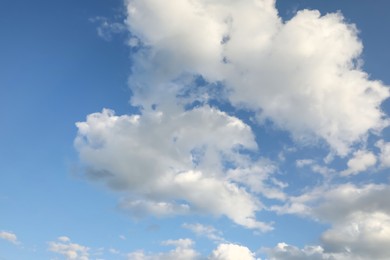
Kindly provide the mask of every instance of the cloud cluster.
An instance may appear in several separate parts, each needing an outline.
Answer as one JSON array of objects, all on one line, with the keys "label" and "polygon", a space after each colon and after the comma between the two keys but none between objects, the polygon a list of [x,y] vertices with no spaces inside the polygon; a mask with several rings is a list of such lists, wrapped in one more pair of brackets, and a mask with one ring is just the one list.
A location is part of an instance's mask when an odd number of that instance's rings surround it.
[{"label": "cloud cluster", "polygon": [[[139,114],[117,116],[109,109],[89,115],[85,122],[76,123],[79,131],[74,144],[86,169],[86,177],[126,194],[119,207],[136,217],[152,214],[158,216],[199,213],[217,216],[224,215],[241,226],[267,231],[273,227],[256,219],[256,213],[265,208],[258,196],[281,201],[286,204],[268,207],[281,214],[289,213],[303,215],[331,224],[331,228],[322,235],[322,246],[301,249],[281,243],[269,253],[275,259],[345,259],[353,256],[364,260],[371,254],[379,260],[390,253],[382,245],[389,242],[388,227],[388,205],[383,200],[390,189],[385,185],[355,186],[351,184],[317,188],[301,196],[288,197],[283,189],[289,185],[270,176],[278,169],[272,162],[260,157],[256,138],[250,126],[236,116],[225,113],[222,105],[218,108],[210,106],[210,99],[223,100],[237,110],[243,109],[255,114],[254,123],[272,122],[274,126],[287,131],[296,142],[306,145],[322,143],[330,150],[325,162],[329,163],[334,154],[340,157],[351,156],[343,175],[353,175],[368,170],[379,162],[383,168],[389,166],[389,145],[383,141],[376,143],[382,154],[377,158],[373,152],[364,150],[352,151],[354,145],[364,142],[371,133],[375,134],[388,125],[388,120],[380,107],[389,94],[389,90],[382,82],[373,80],[362,70],[360,58],[362,47],[356,27],[346,22],[340,12],[323,15],[314,10],[300,10],[290,21],[284,21],[279,17],[274,0],[206,0],[176,0],[168,4],[159,0],[126,0],[127,16],[126,25],[131,35],[132,70],[129,82],[132,93],[131,104],[139,108]],[[197,255],[189,241],[171,242],[177,249],[156,256],[137,252],[131,254],[132,259],[153,259],[183,255],[184,259],[191,259]],[[211,259],[228,259],[237,254],[253,260],[253,254],[246,248],[236,245],[222,244],[210,255]],[[312,159],[297,161],[297,167],[311,166],[312,171],[327,175],[335,173],[334,169],[321,166]],[[202,226],[187,227],[217,241],[217,233]]]},{"label": "cloud cluster", "polygon": [[132,99],[133,103],[146,107],[155,103],[164,103],[169,92],[174,99],[184,86],[171,87],[171,82],[178,82],[189,75],[202,75],[209,83],[222,82],[229,91],[228,99],[236,106],[243,106],[257,112],[259,120],[269,119],[281,128],[289,131],[295,139],[304,142],[312,142],[318,138],[327,142],[334,152],[343,156],[347,154],[351,145],[364,139],[369,132],[379,130],[387,124],[379,105],[389,96],[388,90],[381,82],[370,80],[368,75],[359,66],[359,59],[362,49],[355,27],[345,22],[340,13],[328,14],[323,16],[317,11],[304,10],[297,13],[291,20],[284,22],[279,17],[273,0],[227,2],[196,0],[177,1],[168,5],[156,0],[127,0],[127,24],[131,32],[146,47],[134,55],[134,67],[130,82],[134,95]]},{"label": "cloud cluster", "polygon": [[197,251],[193,249],[194,243],[191,239],[180,239],[176,240],[168,240],[163,242],[163,245],[170,246],[175,246],[174,249],[164,253],[145,253],[142,251],[137,251],[127,254],[129,260],[169,260],[173,259],[188,260],[199,260],[203,259],[214,260],[234,260],[238,259],[243,260],[255,260],[255,254],[248,249],[247,247],[235,244],[231,244],[225,243],[221,244],[207,257],[201,256]]},{"label": "cloud cluster", "polygon": [[62,236],[57,239],[57,241],[52,241],[48,243],[49,245],[49,251],[59,254],[63,255],[67,260],[88,260],[89,258],[89,248],[85,246],[74,243],[72,243],[70,239],[68,237]]}]

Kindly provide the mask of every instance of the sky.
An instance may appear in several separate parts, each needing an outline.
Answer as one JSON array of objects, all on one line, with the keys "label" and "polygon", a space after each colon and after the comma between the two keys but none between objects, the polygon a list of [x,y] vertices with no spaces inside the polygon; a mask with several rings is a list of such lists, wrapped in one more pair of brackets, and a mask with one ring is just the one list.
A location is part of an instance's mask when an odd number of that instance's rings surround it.
[{"label": "sky", "polygon": [[0,260],[99,260],[163,260],[168,259],[207,260],[366,260],[390,258],[390,182],[389,74],[390,18],[386,13],[390,6],[388,0],[377,0],[374,5],[367,1],[345,0],[241,0],[110,0],[27,1],[3,0],[0,9],[0,197]]}]

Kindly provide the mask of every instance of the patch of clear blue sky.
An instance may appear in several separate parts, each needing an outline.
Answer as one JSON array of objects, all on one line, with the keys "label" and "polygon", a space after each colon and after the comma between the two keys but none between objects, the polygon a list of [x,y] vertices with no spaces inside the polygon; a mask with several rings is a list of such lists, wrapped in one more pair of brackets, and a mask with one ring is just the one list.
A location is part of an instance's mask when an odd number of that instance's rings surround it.
[{"label": "patch of clear blue sky", "polygon": [[[272,246],[283,237],[286,242],[297,245],[317,242],[313,239],[322,227],[310,224],[313,228],[304,236],[295,236],[307,223],[294,217],[280,218],[275,231],[258,237],[257,241],[253,240],[252,231],[237,228],[227,220],[208,220],[196,217],[159,220],[152,217],[140,222],[134,222],[115,210],[117,196],[100,187],[91,185],[75,177],[72,173],[77,162],[77,157],[73,148],[73,140],[76,134],[75,122],[84,120],[86,115],[100,111],[104,107],[114,109],[119,115],[136,111],[128,104],[130,93],[126,82],[131,69],[130,50],[124,45],[125,36],[115,35],[110,43],[98,37],[96,31],[97,23],[92,23],[88,19],[100,16],[111,18],[121,13],[122,0],[2,0],[0,6],[0,221],[0,230],[7,230],[15,232],[23,244],[18,247],[0,239],[0,259],[48,259],[47,242],[61,235],[70,236],[74,242],[94,247],[115,247],[127,252],[141,247],[151,251],[160,249],[159,241],[167,239],[173,239],[192,235],[188,231],[180,229],[181,223],[203,221],[223,230],[226,238],[232,242],[241,242],[255,250],[261,246]],[[287,20],[298,10],[305,8],[319,9],[323,14],[340,10],[349,22],[356,24],[365,47],[363,55],[365,69],[372,77],[390,84],[390,77],[388,72],[390,56],[390,18],[387,14],[390,4],[388,0],[365,1],[347,0],[280,0],[276,2],[281,16]],[[257,127],[257,133],[261,149],[275,156],[277,149],[271,150],[276,139],[286,139],[285,133],[271,131],[264,127]],[[209,252],[213,246],[200,239],[197,244],[199,251]],[[294,180],[304,183],[307,176],[303,174]],[[289,163],[283,171],[294,171],[293,164]],[[386,111],[390,110],[389,100],[383,106]],[[125,235],[128,240],[119,240],[119,234]],[[262,213],[265,220],[275,217]]]}]

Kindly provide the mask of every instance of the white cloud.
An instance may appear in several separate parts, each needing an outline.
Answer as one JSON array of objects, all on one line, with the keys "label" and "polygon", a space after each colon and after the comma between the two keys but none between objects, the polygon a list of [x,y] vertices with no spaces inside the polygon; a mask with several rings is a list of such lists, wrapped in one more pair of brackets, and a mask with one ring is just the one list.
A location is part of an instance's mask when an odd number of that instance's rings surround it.
[{"label": "white cloud", "polygon": [[[77,123],[78,133],[75,143],[88,177],[127,194],[120,204],[121,208],[137,217],[149,214],[164,216],[180,214],[207,213],[216,216],[224,215],[240,225],[265,231],[271,229],[270,225],[257,220],[256,213],[264,208],[256,195],[287,202],[270,208],[280,214],[297,214],[328,223],[331,227],[323,234],[320,246],[307,246],[302,249],[282,243],[268,251],[272,259],[383,259],[390,254],[386,246],[390,241],[390,207],[386,200],[390,194],[388,185],[373,185],[357,186],[350,184],[318,187],[300,196],[288,197],[282,189],[288,185],[270,177],[277,167],[263,159],[255,160],[240,151],[258,151],[256,140],[249,126],[239,119],[204,104],[212,97],[227,99],[236,108],[243,108],[255,112],[258,124],[270,119],[278,128],[288,131],[296,142],[309,145],[325,142],[330,150],[324,162],[328,164],[337,156],[344,157],[351,153],[353,145],[365,141],[371,133],[376,133],[388,125],[388,120],[380,108],[381,104],[389,95],[389,89],[381,82],[370,79],[360,66],[360,56],[363,48],[354,25],[348,24],[340,13],[322,15],[316,10],[300,10],[291,20],[283,22],[278,15],[274,0],[241,1],[201,0],[179,0],[168,3],[158,0],[126,0],[127,14],[126,25],[132,36],[128,44],[138,50],[132,54],[132,74],[128,82],[133,94],[131,104],[140,107],[140,115],[115,116],[111,109],[89,115],[86,121]],[[139,251],[128,254],[129,259],[195,259],[199,255],[193,248],[193,241],[187,240],[168,240],[163,244],[177,247],[169,252],[155,254]],[[363,150],[354,151],[342,175],[352,175],[365,171],[377,163],[376,154]],[[254,259],[254,255],[247,247],[231,244],[222,244],[210,254],[210,259]],[[68,252],[85,253],[88,260],[88,248],[73,244],[69,240],[63,239],[58,242],[51,242],[55,249],[69,258]],[[335,170],[318,164],[313,160],[296,160],[296,167],[310,166],[312,171],[325,175],[334,174]],[[188,228],[213,240],[222,239],[215,229],[199,224],[186,224]],[[381,152],[378,158],[383,168],[390,167],[390,145],[381,140],[377,145]],[[114,24],[102,23],[102,37],[110,37],[115,28]],[[195,87],[194,79],[199,75],[208,83],[200,90]],[[219,83],[223,85],[223,91],[213,92],[212,86]],[[201,107],[187,108],[194,100],[200,101]],[[281,161],[286,158],[280,153]]]},{"label": "white cloud", "polygon": [[336,224],[322,235],[322,242],[326,251],[336,253],[350,254],[358,256],[364,259],[387,259],[390,254],[390,249],[388,246],[390,242],[390,215],[382,212],[376,212],[370,213],[357,211],[349,215],[342,221]]},{"label": "white cloud", "polygon": [[346,23],[340,13],[321,16],[319,12],[306,10],[298,12],[290,21],[283,23],[278,16],[274,1],[270,0],[229,2],[196,0],[177,1],[168,5],[156,0],[128,0],[127,5],[128,14],[127,24],[131,33],[137,36],[148,47],[134,55],[134,72],[130,82],[133,93],[132,103],[147,108],[152,104],[177,103],[176,94],[184,87],[171,82],[178,82],[188,75],[201,75],[210,82],[222,81],[230,90],[229,99],[236,106],[244,106],[258,112],[258,119],[269,118],[278,126],[291,132],[295,139],[301,142],[312,142],[318,138],[326,141],[334,152],[342,156],[348,154],[351,145],[364,139],[369,132],[379,130],[387,124],[379,105],[389,96],[389,91],[381,82],[370,80],[367,74],[356,65],[362,50],[362,46],[354,26]]},{"label": "white cloud", "polygon": [[8,241],[14,244],[19,244],[19,242],[16,235],[12,232],[2,231],[0,231],[0,239],[3,239]]},{"label": "white cloud", "polygon": [[376,146],[380,149],[380,153],[379,157],[380,163],[382,168],[389,168],[390,166],[390,142],[385,142],[382,140],[381,140],[376,143]]},{"label": "white cloud", "polygon": [[225,243],[219,244],[217,248],[207,257],[200,255],[194,248],[193,250],[194,242],[190,239],[180,239],[176,240],[169,240],[162,242],[163,245],[170,246],[174,246],[175,248],[167,252],[146,253],[142,250],[132,252],[127,255],[128,260],[170,260],[174,259],[187,260],[198,260],[202,259],[217,260],[255,260],[255,254],[248,249],[247,247],[235,244],[231,244]]},{"label": "white cloud", "polygon": [[282,190],[287,184],[280,182],[273,178],[270,178],[270,176],[276,169],[275,165],[267,161],[263,161],[244,168],[240,168],[230,169],[227,173],[229,179],[236,182],[246,185],[250,190],[252,192],[261,194],[268,198],[272,199],[285,200],[286,194]]},{"label": "white cloud", "polygon": [[[390,254],[390,250],[387,246],[390,242],[390,205],[387,199],[390,195],[390,186],[370,184],[362,186],[356,186],[352,184],[345,184],[332,187],[320,187],[300,196],[291,198],[290,205],[283,207],[273,207],[281,213],[286,213],[297,214],[311,217],[320,221],[331,224],[331,228],[324,232],[321,237],[322,244],[321,247],[324,252],[323,258],[317,259],[387,259]],[[276,257],[279,253],[283,256],[282,252],[275,254],[276,259],[301,259],[291,257],[294,255],[301,255],[306,254],[304,250],[292,249],[283,251],[292,258]],[[310,257],[306,259],[316,259]]]},{"label": "white cloud", "polygon": [[314,160],[310,159],[301,159],[296,161],[296,166],[300,168],[310,165],[312,165],[316,162]]},{"label": "white cloud", "polygon": [[215,249],[212,253],[209,258],[209,260],[238,260],[236,259],[245,260],[255,260],[255,254],[250,251],[247,247],[239,245],[233,244],[220,244],[217,249]]},{"label": "white cloud", "polygon": [[52,241],[48,243],[49,245],[49,251],[59,254],[63,255],[67,260],[88,260],[89,258],[89,250],[91,249],[85,246],[74,243],[71,243],[70,239],[68,237],[62,236],[58,238],[58,241]]},{"label": "white cloud", "polygon": [[[240,153],[241,149],[256,151],[257,146],[250,128],[240,120],[216,109],[208,107],[202,107],[187,111],[175,110],[168,114],[162,111],[145,112],[141,115],[125,116],[116,116],[109,110],[89,115],[86,122],[76,123],[79,130],[75,143],[81,159],[89,168],[87,175],[92,179],[104,182],[111,188],[128,192],[129,197],[121,202],[121,206],[138,217],[151,213],[159,216],[194,213],[209,213],[216,216],[225,215],[238,224],[251,228],[269,230],[270,226],[255,219],[255,212],[261,210],[262,206],[259,201],[242,187],[240,187],[227,177],[225,166],[227,162],[244,171],[249,167],[267,165],[255,161]],[[260,180],[266,180],[271,171],[265,169]]]},{"label": "white cloud", "polygon": [[70,238],[66,236],[62,236],[57,238],[60,242],[65,242],[63,243],[70,242]]},{"label": "white cloud", "polygon": [[265,250],[268,254],[271,260],[318,260],[333,259],[323,255],[323,249],[319,246],[308,246],[303,249],[300,249],[294,246],[289,245],[285,243],[278,243],[274,248]]},{"label": "white cloud", "polygon": [[322,175],[328,178],[336,172],[334,169],[318,164],[315,160],[309,159],[299,159],[301,160],[296,160],[296,166],[299,168],[307,167],[309,166],[312,172],[321,174]]},{"label": "white cloud", "polygon": [[331,253],[325,253],[323,248],[320,246],[306,246],[302,249],[285,243],[278,243],[274,248],[270,249],[265,249],[269,256],[269,260],[364,260],[358,256],[352,256],[349,254],[345,254],[341,253],[337,254]]},{"label": "white cloud", "polygon": [[215,242],[224,242],[225,240],[222,235],[222,232],[218,230],[211,226],[203,225],[199,223],[192,224],[184,223],[182,226],[185,228],[190,230],[199,236],[204,236],[211,240]]},{"label": "white cloud", "polygon": [[193,260],[198,259],[199,254],[192,248],[194,243],[191,239],[179,239],[177,240],[168,240],[163,242],[162,244],[168,246],[175,246],[175,249],[169,251],[164,253],[146,254],[142,251],[137,251],[127,254],[128,260],[169,260],[173,259],[188,260]]},{"label": "white cloud", "polygon": [[349,168],[341,172],[341,175],[347,176],[348,175],[354,175],[359,173],[365,171],[376,164],[377,160],[375,155],[371,152],[363,150],[359,150],[355,152],[354,152],[353,156],[347,163],[348,167]]},{"label": "white cloud", "polygon": [[126,32],[126,27],[123,23],[119,22],[115,22],[111,21],[105,17],[98,16],[90,19],[89,20],[94,23],[98,23],[98,25],[96,29],[97,31],[98,36],[107,41],[111,41],[113,37],[113,35],[122,33]]}]

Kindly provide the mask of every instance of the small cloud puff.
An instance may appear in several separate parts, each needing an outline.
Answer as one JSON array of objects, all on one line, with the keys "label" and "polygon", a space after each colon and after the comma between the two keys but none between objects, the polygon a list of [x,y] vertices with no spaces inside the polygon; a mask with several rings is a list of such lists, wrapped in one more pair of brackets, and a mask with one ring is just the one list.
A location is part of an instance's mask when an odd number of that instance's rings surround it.
[{"label": "small cloud puff", "polygon": [[0,239],[3,239],[8,241],[14,244],[19,244],[20,242],[18,240],[16,235],[12,232],[4,231],[0,231]]}]

